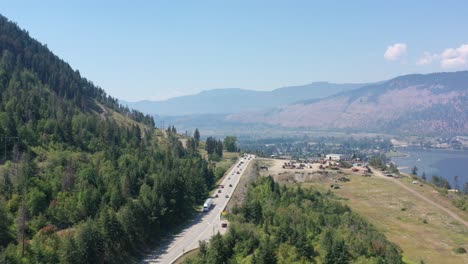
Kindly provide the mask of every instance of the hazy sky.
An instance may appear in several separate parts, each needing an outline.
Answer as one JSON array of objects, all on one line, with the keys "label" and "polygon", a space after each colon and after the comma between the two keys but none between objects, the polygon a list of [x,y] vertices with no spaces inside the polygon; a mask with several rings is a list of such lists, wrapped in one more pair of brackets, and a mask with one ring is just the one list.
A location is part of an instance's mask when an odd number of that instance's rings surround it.
[{"label": "hazy sky", "polygon": [[381,80],[409,73],[421,73],[467,69],[468,53],[468,10],[468,1],[256,1],[205,1],[201,0],[185,1],[14,1],[0,1],[0,13],[14,21],[80,72],[115,97],[128,100],[161,99],[198,92],[202,90],[233,87],[260,90],[269,90],[283,86],[304,84],[316,81],[347,82],[367,82]]}]

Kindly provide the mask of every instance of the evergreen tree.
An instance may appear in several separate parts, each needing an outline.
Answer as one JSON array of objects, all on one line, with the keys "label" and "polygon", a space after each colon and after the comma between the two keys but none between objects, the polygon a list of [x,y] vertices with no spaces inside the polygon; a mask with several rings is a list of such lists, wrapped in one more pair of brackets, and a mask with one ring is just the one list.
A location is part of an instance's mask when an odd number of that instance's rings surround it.
[{"label": "evergreen tree", "polygon": [[198,129],[199,128],[196,128],[194,133],[193,137],[195,140],[196,146],[198,147],[200,140],[200,133]]},{"label": "evergreen tree", "polygon": [[324,263],[329,264],[345,264],[349,263],[350,257],[350,255],[348,251],[344,241],[342,240],[337,240],[339,241],[334,241],[330,250],[326,255]]}]

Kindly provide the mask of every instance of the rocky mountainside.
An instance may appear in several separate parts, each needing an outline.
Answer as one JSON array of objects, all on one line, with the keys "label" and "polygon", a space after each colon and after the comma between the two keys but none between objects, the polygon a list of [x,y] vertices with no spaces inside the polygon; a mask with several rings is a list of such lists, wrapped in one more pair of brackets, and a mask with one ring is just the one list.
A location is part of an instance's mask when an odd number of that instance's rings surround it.
[{"label": "rocky mountainside", "polygon": [[287,127],[306,128],[325,130],[371,131],[410,134],[439,135],[468,135],[468,71],[458,72],[408,75],[399,77],[377,84],[368,85],[358,89],[331,96],[327,98],[308,100],[288,105],[255,112],[229,115],[226,120],[244,123],[262,123]]}]

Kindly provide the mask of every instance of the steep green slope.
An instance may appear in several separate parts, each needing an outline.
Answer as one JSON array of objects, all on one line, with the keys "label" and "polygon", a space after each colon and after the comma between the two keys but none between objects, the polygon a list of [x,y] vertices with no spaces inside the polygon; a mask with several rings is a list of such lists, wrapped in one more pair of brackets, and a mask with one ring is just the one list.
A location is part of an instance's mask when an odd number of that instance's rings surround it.
[{"label": "steep green slope", "polygon": [[0,15],[0,132],[3,148],[0,166],[0,260],[9,263],[129,263],[151,243],[156,242],[166,232],[193,214],[195,205],[203,200],[213,182],[213,174],[207,163],[194,148],[185,149],[175,134],[168,130],[164,138],[156,136],[153,119],[138,112],[119,106],[116,100],[82,77],[68,65],[14,24]]}]

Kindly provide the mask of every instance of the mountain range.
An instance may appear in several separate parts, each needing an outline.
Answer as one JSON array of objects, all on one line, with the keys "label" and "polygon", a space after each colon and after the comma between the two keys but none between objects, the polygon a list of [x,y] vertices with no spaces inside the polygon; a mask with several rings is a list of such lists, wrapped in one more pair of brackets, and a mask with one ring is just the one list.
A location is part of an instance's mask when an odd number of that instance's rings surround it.
[{"label": "mountain range", "polygon": [[324,99],[314,99],[266,110],[242,114],[235,114],[227,116],[227,120],[245,123],[261,123],[295,128],[304,127],[325,130],[341,130],[387,132],[402,134],[437,135],[455,135],[468,134],[468,71],[460,72],[434,73],[425,75],[419,74],[401,76],[381,83],[368,85],[358,89],[334,95]]},{"label": "mountain range", "polygon": [[311,84],[296,86],[291,86],[279,88],[272,91],[258,91],[235,88],[217,89],[207,91],[203,91],[197,94],[177,97],[162,101],[148,101],[128,102],[124,100],[120,100],[121,103],[135,109],[151,114],[166,116],[197,115],[204,114],[228,114],[259,110],[289,104],[307,99],[312,99],[323,98],[335,94],[364,86],[366,84],[339,84],[324,82],[316,82]]},{"label": "mountain range", "polygon": [[[271,92],[246,93],[229,96],[230,90],[224,90],[224,96],[231,99],[232,104],[226,103],[222,104],[214,103],[210,105],[211,111],[208,115],[193,114],[175,117],[158,116],[157,120],[179,125],[183,130],[192,130],[196,127],[202,128],[207,131],[222,130],[229,130],[237,126],[246,128],[254,126],[259,127],[269,126],[286,129],[301,129],[325,131],[376,132],[409,135],[447,136],[468,134],[468,71],[415,74],[401,76],[385,81],[364,85],[344,85],[325,83],[316,83],[304,86],[280,88]],[[171,102],[179,102],[178,107],[182,109],[191,109],[181,99],[175,98]],[[203,92],[190,98],[200,98],[206,95],[218,93]],[[233,110],[230,105],[241,106]],[[277,99],[264,100],[270,96]]]}]

